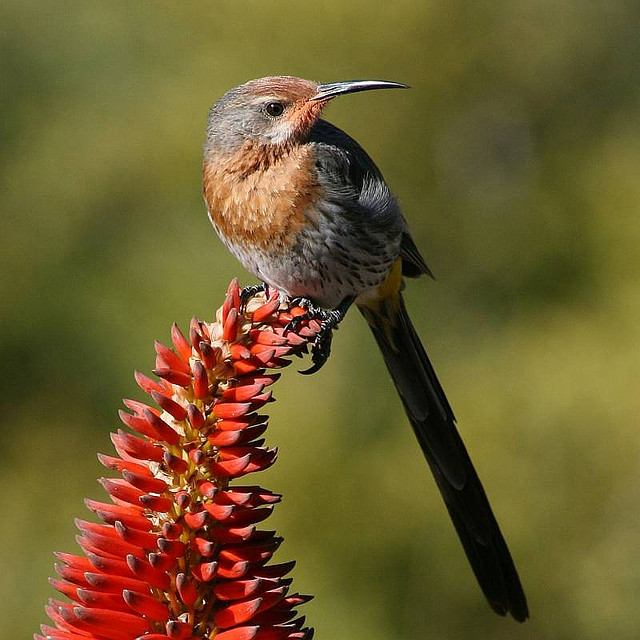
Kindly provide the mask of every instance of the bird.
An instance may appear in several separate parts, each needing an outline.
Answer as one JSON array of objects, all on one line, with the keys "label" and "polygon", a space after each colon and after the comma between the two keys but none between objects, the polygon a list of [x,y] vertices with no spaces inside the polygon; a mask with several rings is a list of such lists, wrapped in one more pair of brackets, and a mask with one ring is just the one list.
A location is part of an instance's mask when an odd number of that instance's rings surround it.
[{"label": "bird", "polygon": [[290,76],[272,76],[249,81],[226,92],[209,110],[203,157],[203,194],[210,222],[227,248],[263,284],[248,288],[250,295],[262,287],[275,288],[284,299],[304,303],[307,317],[319,318],[321,329],[313,349],[314,371],[324,364],[329,352],[332,331],[355,304],[370,327],[477,580],[490,606],[496,613],[523,622],[529,617],[528,605],[514,562],[456,425],[456,419],[432,365],[412,323],[403,298],[404,279],[432,274],[410,234],[408,224],[395,198],[374,161],[352,137],[321,117],[327,104],[338,96],[371,90],[408,88],[406,84],[379,80],[357,80],[321,83]]}]

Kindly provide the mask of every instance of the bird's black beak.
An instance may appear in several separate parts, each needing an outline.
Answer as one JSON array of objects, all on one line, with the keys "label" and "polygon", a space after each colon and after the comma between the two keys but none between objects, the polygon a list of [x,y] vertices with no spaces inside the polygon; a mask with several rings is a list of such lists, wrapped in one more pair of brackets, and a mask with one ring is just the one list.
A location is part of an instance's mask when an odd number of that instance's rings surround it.
[{"label": "bird's black beak", "polygon": [[370,90],[400,88],[405,89],[410,87],[404,84],[390,81],[372,80],[356,80],[354,81],[346,81],[322,84],[318,85],[316,94],[310,98],[310,101],[319,101],[328,100],[340,95]]}]

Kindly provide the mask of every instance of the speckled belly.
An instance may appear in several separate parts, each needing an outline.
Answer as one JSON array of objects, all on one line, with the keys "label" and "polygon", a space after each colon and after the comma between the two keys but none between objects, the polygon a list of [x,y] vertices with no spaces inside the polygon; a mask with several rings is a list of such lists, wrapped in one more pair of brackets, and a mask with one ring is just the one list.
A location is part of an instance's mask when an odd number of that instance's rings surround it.
[{"label": "speckled belly", "polygon": [[222,239],[239,261],[259,279],[275,287],[290,297],[306,296],[325,307],[336,307],[347,295],[356,297],[367,290],[375,288],[385,280],[398,256],[400,236],[390,238],[388,234],[374,233],[365,224],[355,225],[338,208],[325,204],[322,209],[315,207],[288,247],[272,247],[265,249],[243,243],[234,243],[221,235]]}]

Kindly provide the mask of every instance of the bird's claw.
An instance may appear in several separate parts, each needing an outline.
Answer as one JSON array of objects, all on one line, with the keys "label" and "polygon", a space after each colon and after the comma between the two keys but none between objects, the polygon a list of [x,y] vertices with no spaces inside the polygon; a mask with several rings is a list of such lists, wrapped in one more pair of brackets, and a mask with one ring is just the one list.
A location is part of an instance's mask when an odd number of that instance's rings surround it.
[{"label": "bird's claw", "polygon": [[329,358],[331,351],[331,346],[333,334],[333,329],[337,327],[337,322],[330,324],[328,320],[320,324],[320,329],[315,338],[311,348],[311,352],[312,366],[305,370],[299,372],[304,375],[310,375],[319,371]]},{"label": "bird's claw", "polygon": [[241,314],[244,314],[248,301],[256,294],[262,292],[267,292],[268,286],[265,282],[255,285],[244,286],[240,293],[240,307],[239,309]]},{"label": "bird's claw", "polygon": [[311,346],[312,366],[300,373],[306,375],[312,374],[321,369],[328,359],[331,351],[332,333],[344,317],[345,311],[340,308],[327,310],[315,304],[311,300],[304,298],[296,298],[291,301],[291,306],[297,306],[305,310],[305,313],[293,317],[284,327],[284,332],[296,331],[303,322],[311,320],[319,320],[320,326]]},{"label": "bird's claw", "polygon": [[292,317],[284,327],[284,333],[292,331],[296,332],[303,322],[307,322],[311,320],[317,320],[324,321],[330,312],[327,310],[317,305],[307,298],[297,297],[290,300],[289,307],[293,308],[297,307],[303,309],[304,313]]}]

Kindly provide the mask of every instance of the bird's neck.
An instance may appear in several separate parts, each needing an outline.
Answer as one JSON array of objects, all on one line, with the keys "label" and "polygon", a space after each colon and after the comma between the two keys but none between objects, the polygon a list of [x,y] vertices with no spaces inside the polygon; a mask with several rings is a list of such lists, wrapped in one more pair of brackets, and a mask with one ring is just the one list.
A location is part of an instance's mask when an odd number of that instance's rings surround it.
[{"label": "bird's neck", "polygon": [[314,159],[309,145],[266,145],[247,142],[237,152],[225,153],[206,150],[203,168],[203,192],[211,222],[224,241],[229,245],[261,248],[265,250],[275,247],[283,248],[291,243],[303,224],[312,203],[316,200],[319,187],[317,183]]},{"label": "bird's neck", "polygon": [[243,179],[256,172],[268,170],[272,166],[282,161],[294,149],[294,145],[287,142],[276,144],[252,140],[247,140],[239,147],[229,149],[205,146],[204,165],[218,165],[228,176],[233,176],[237,179]]}]

